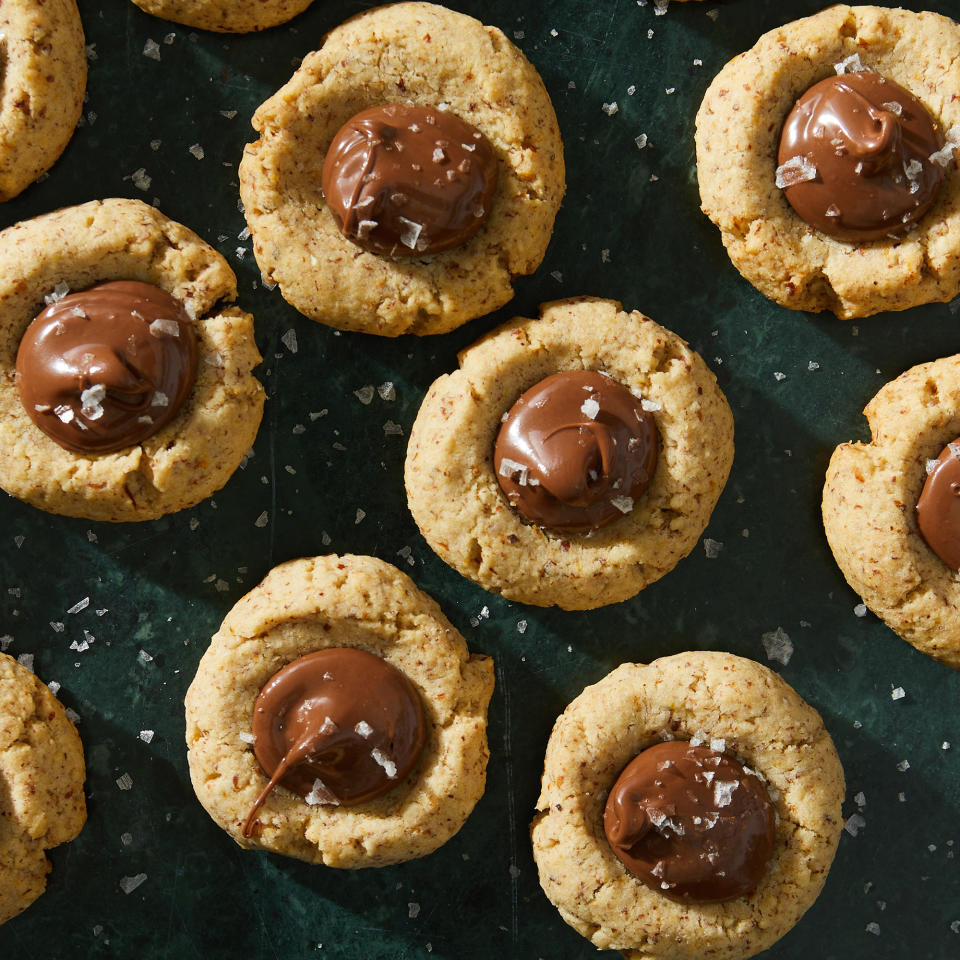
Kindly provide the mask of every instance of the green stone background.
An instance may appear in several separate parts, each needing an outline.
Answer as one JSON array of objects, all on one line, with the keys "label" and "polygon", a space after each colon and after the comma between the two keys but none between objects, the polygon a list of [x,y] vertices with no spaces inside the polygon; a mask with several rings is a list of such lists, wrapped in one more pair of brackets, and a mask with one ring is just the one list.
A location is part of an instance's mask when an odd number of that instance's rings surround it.
[{"label": "green stone background", "polygon": [[[519,280],[509,308],[441,338],[387,340],[335,332],[303,319],[275,293],[262,290],[237,203],[236,171],[253,109],[282,83],[328,29],[370,4],[321,0],[291,25],[238,39],[197,32],[150,18],[126,0],[80,0],[91,60],[87,120],[47,179],[1,209],[2,226],[65,205],[105,196],[140,196],[196,230],[226,255],[240,278],[240,304],[254,313],[269,401],[253,458],[217,496],[182,514],[139,525],[106,525],[49,516],[11,499],[4,501],[0,534],[0,633],[13,636],[10,654],[34,653],[39,676],[62,682],[61,700],[78,711],[88,765],[89,822],[76,842],[55,851],[48,893],[0,932],[0,958],[22,960],[86,957],[401,958],[587,958],[596,951],[563,923],[539,888],[527,834],[552,721],[570,699],[622,661],[643,661],[689,649],[723,649],[766,662],[761,635],[782,626],[796,645],[790,665],[774,667],[822,714],[844,762],[850,798],[863,791],[865,826],[855,838],[845,832],[824,893],[801,923],[766,955],[774,960],[922,957],[937,960],[960,955],[960,880],[955,854],[960,812],[960,675],[912,650],[873,616],[855,617],[857,602],[831,558],[818,516],[822,478],[834,444],[867,435],[860,411],[879,386],[911,365],[960,350],[955,312],[940,304],[851,323],[789,312],[764,300],[729,265],[716,231],[698,209],[693,140],[694,115],[705,88],[723,63],[769,28],[819,9],[814,0],[735,0],[671,5],[665,17],[630,0],[451,3],[506,30],[540,70],[556,106],[566,147],[568,190],[544,264],[535,276]],[[406,510],[401,477],[406,437],[428,383],[455,366],[455,352],[513,313],[530,315],[541,301],[578,294],[616,297],[681,334],[709,361],[731,403],[737,424],[737,462],[706,535],[725,544],[715,560],[700,546],[667,577],[628,603],[584,614],[527,608],[485,593],[447,568],[426,546]],[[496,657],[498,683],[490,713],[491,760],[486,794],[460,833],[432,857],[398,867],[347,873],[239,850],[209,819],[192,794],[184,758],[182,698],[209,638],[230,606],[281,560],[330,550],[372,554],[397,563],[434,596],[474,649]],[[361,405],[353,391],[391,380],[397,399]],[[130,895],[121,893],[119,879],[144,871],[149,879]],[[960,15],[959,0],[904,4]],[[67,649],[87,629],[97,640],[85,654]],[[153,179],[145,194],[128,177],[141,166]],[[141,55],[148,37],[160,43],[160,62]],[[384,435],[387,419],[403,425],[404,437]],[[87,595],[91,606],[75,616],[65,611]],[[114,781],[127,771],[135,785],[124,793]],[[137,738],[141,728],[157,731],[149,746]],[[615,99],[620,112],[608,117],[600,106]],[[296,354],[280,339],[296,330]],[[633,142],[641,132],[651,141],[643,152]],[[396,554],[412,547],[413,567]]]}]

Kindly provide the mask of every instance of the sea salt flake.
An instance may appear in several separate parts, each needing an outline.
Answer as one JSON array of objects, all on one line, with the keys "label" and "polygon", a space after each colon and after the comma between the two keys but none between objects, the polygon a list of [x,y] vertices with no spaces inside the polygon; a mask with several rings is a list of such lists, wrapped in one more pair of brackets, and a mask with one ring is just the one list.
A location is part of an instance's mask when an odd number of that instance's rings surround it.
[{"label": "sea salt flake", "polygon": [[807,368],[809,372],[814,372],[820,369],[820,364],[816,361],[812,360],[808,362]]},{"label": "sea salt flake", "polygon": [[417,244],[424,226],[401,216],[398,218],[403,227],[400,237],[400,242],[405,246],[412,250],[417,248]]},{"label": "sea salt flake", "polygon": [[160,62],[161,57],[159,44],[152,39],[147,39],[144,45],[142,52],[143,56]]},{"label": "sea salt flake", "polygon": [[369,405],[373,400],[375,393],[375,389],[373,385],[367,385],[354,391],[354,394],[363,405]]},{"label": "sea salt flake", "polygon": [[897,687],[891,690],[891,699],[895,701],[902,699],[906,696],[905,691],[902,687]]},{"label": "sea salt flake", "polygon": [[815,180],[817,176],[817,167],[803,156],[794,156],[776,168],[775,181],[777,188],[784,189],[805,182]]},{"label": "sea salt flake", "polygon": [[355,515],[355,525],[359,524],[366,516],[366,512],[362,509],[358,508]]},{"label": "sea salt flake", "polygon": [[865,930],[869,933],[876,936],[880,936],[880,927],[878,923],[874,922],[871,922],[866,925]]},{"label": "sea salt flake", "polygon": [[360,736],[367,738],[374,732],[372,726],[365,721],[361,720],[354,727],[355,732]]},{"label": "sea salt flake", "polygon": [[219,110],[220,115],[226,119],[231,120],[237,116],[238,112],[237,110]]},{"label": "sea salt flake", "polygon": [[75,614],[87,608],[90,603],[90,597],[86,597],[76,603],[66,611],[69,614]]},{"label": "sea salt flake", "polygon": [[263,511],[257,518],[254,522],[254,526],[259,528],[263,528],[267,526],[269,518],[268,511]]},{"label": "sea salt flake", "polygon": [[866,806],[866,799],[865,794],[861,791],[856,794],[853,799],[856,805],[861,809]]},{"label": "sea salt flake", "polygon": [[61,688],[61,684],[57,681],[52,680],[47,683],[48,687],[55,696]]},{"label": "sea salt flake", "polygon": [[255,743],[256,739],[254,735],[249,732],[243,731],[238,734],[239,739],[243,742],[251,745]]},{"label": "sea salt flake", "polygon": [[331,805],[338,806],[339,802],[329,796],[325,786],[321,779],[315,778],[312,789],[304,798],[308,805]]},{"label": "sea salt flake", "polygon": [[779,371],[775,371],[773,375],[774,379],[778,382],[781,382],[787,378],[783,372]]},{"label": "sea salt flake", "polygon": [[164,335],[174,337],[179,337],[180,333],[180,326],[176,321],[164,318],[157,318],[149,324],[149,331],[152,336],[159,337]]},{"label": "sea salt flake", "polygon": [[654,12],[656,16],[664,16],[667,12],[670,0],[654,0]]},{"label": "sea salt flake", "polygon": [[710,743],[710,750],[716,753],[723,753],[726,748],[726,743],[725,738],[711,738]]},{"label": "sea salt flake", "polygon": [[719,557],[724,545],[723,543],[706,537],[703,541],[706,557],[709,559],[715,559]]},{"label": "sea salt flake", "polygon": [[521,486],[527,486],[529,469],[523,464],[510,458],[502,457],[498,472],[503,477],[514,479],[515,475],[520,474],[514,481]]},{"label": "sea salt flake", "polygon": [[17,658],[18,663],[23,666],[32,673],[34,669],[34,659],[35,655],[31,653],[22,653]]},{"label": "sea salt flake", "polygon": [[150,744],[154,738],[155,732],[152,730],[141,730],[139,733],[139,739],[145,743]]},{"label": "sea salt flake", "polygon": [[389,779],[394,779],[397,775],[397,765],[378,748],[374,748],[371,752],[371,756],[377,764],[381,766]]},{"label": "sea salt flake", "polygon": [[407,904],[408,910],[408,918],[413,919],[419,915],[421,908],[420,904],[416,902],[410,902]]},{"label": "sea salt flake", "polygon": [[124,894],[130,894],[140,886],[147,880],[147,873],[140,873],[132,876],[122,876],[119,882],[119,886]]},{"label": "sea salt flake", "polygon": [[624,514],[629,514],[634,508],[634,498],[627,496],[612,497],[610,501],[611,505]]},{"label": "sea salt flake", "polygon": [[898,102],[896,101],[882,102],[882,107],[898,116],[902,116],[903,106]]},{"label": "sea salt flake", "polygon": [[854,615],[859,618],[865,617],[867,612],[867,608],[864,603],[856,604],[853,609]]},{"label": "sea salt flake", "polygon": [[831,218],[835,218],[840,217],[841,213],[839,206],[835,204],[829,205],[824,212],[824,215]]},{"label": "sea salt flake", "polygon": [[862,64],[859,53],[854,53],[841,61],[833,64],[837,75],[841,75],[845,73],[850,73],[867,72],[868,68]]},{"label": "sea salt flake", "polygon": [[768,660],[779,662],[785,666],[789,663],[794,651],[794,646],[789,636],[779,625],[774,631],[762,634],[761,640]]},{"label": "sea salt flake", "polygon": [[615,101],[610,103],[603,103],[601,110],[608,116],[613,116],[619,111],[618,103]]},{"label": "sea salt flake", "polygon": [[648,143],[648,138],[647,134],[643,133],[634,138],[634,142],[638,149],[642,150],[647,147]]},{"label": "sea salt flake", "polygon": [[662,405],[657,401],[641,398],[641,408],[646,412],[657,412],[663,409]]},{"label": "sea salt flake", "polygon": [[524,620],[520,620],[517,624],[517,629],[518,633],[523,634],[526,632],[528,625],[528,621]]},{"label": "sea salt flake", "polygon": [[900,772],[905,772],[910,768],[910,764],[908,760],[904,759],[896,765],[896,769]]},{"label": "sea salt flake", "polygon": [[396,399],[396,392],[394,383],[391,381],[386,381],[377,387],[377,391],[382,400],[390,403]]},{"label": "sea salt flake", "polygon": [[70,288],[67,283],[60,281],[55,286],[52,292],[44,296],[44,301],[47,306],[52,305],[65,297],[70,292]]},{"label": "sea salt flake", "polygon": [[866,826],[866,820],[860,813],[853,813],[847,820],[844,826],[844,830],[852,837],[856,837],[861,830]]},{"label": "sea salt flake", "polygon": [[384,434],[388,436],[402,436],[404,432],[401,425],[393,421],[388,419],[383,425]]},{"label": "sea salt flake", "polygon": [[204,159],[205,155],[204,148],[199,143],[195,143],[188,148],[189,153],[198,160]]},{"label": "sea salt flake", "polygon": [[127,791],[133,788],[133,779],[129,773],[124,773],[116,780],[116,784],[121,791]]},{"label": "sea salt flake", "polygon": [[297,353],[298,349],[297,335],[295,329],[291,328],[284,333],[280,338],[285,347],[293,354]]},{"label": "sea salt flake", "polygon": [[943,750],[947,750],[951,749],[951,742],[949,741],[943,741],[941,745],[941,749]]},{"label": "sea salt flake", "polygon": [[581,406],[580,410],[588,417],[592,420],[596,418],[600,410],[600,404],[595,398],[589,397]]},{"label": "sea salt flake", "polygon": [[718,807],[724,807],[732,804],[732,795],[739,786],[739,781],[717,781],[714,785],[714,804]]},{"label": "sea salt flake", "polygon": [[169,405],[169,397],[163,391],[155,390],[153,396],[151,406],[165,407]]}]

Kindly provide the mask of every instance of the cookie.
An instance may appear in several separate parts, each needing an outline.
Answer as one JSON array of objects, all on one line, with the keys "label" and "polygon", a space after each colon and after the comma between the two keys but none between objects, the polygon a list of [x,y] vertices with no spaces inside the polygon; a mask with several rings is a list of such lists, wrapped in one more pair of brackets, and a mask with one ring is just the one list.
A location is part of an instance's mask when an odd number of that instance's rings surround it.
[{"label": "cookie", "polygon": [[[230,611],[201,661],[186,697],[188,760],[196,795],[216,823],[244,848],[267,850],[331,867],[354,868],[392,864],[429,854],[459,830],[483,791],[487,758],[486,713],[493,686],[493,662],[487,657],[469,654],[465,643],[434,602],[393,566],[371,557],[329,556],[290,561],[276,568]],[[308,780],[312,792],[299,795],[282,782],[264,796],[268,780],[258,760],[263,734],[258,732],[255,704],[264,704],[268,684],[301,658],[316,653],[341,655],[344,650],[379,658],[380,670],[402,674],[423,710],[425,739],[419,754],[405,776],[390,746],[374,759],[390,780],[389,789],[373,799],[347,802],[336,778],[344,772],[323,760],[324,738],[311,747],[320,760]],[[346,735],[348,753],[377,727],[377,720],[342,722],[351,709],[321,686],[313,695],[333,736]],[[337,665],[320,669],[318,682],[342,683]]]},{"label": "cookie", "polygon": [[[951,566],[928,544],[918,522],[917,506],[926,484],[938,470],[936,460],[942,452],[957,463],[950,447],[960,434],[960,354],[915,366],[882,388],[864,409],[871,431],[870,443],[843,443],[835,449],[828,467],[823,495],[823,520],[828,542],[846,580],[875,614],[883,619],[891,629],[922,652],[953,667],[960,668],[960,625],[955,618],[960,596],[956,559],[946,556],[955,565]],[[956,539],[958,529],[955,515],[951,521],[949,509],[934,517],[934,527]],[[957,498],[948,490],[949,500]]]},{"label": "cookie", "polygon": [[[631,960],[696,960],[706,957],[728,960],[753,956],[783,936],[813,903],[823,886],[840,838],[844,777],[837,753],[820,717],[782,679],[762,665],[725,653],[692,651],[645,664],[625,664],[583,691],[556,721],[547,747],[541,793],[530,833],[542,887],[565,920],[599,949],[617,949]],[[751,893],[712,903],[678,899],[666,861],[654,870],[665,877],[662,890],[640,881],[614,853],[603,826],[608,795],[626,765],[652,745],[679,740],[705,747],[716,759],[747,765],[750,777],[765,784],[776,813],[772,856]],[[746,787],[713,780],[715,798],[721,811]],[[655,842],[669,836],[678,814],[668,811],[668,818],[652,817],[651,839]],[[728,851],[714,849],[708,856],[724,858]]]},{"label": "cookie", "polygon": [[0,925],[19,914],[44,892],[50,866],[44,851],[76,837],[87,818],[83,788],[85,770],[82,746],[78,735],[59,701],[33,673],[6,654],[0,654]]},{"label": "cookie", "polygon": [[0,100],[0,202],[13,198],[52,166],[66,148],[81,114],[86,85],[87,67],[83,29],[75,0],[6,0],[0,10],[0,32],[3,36],[3,94]]},{"label": "cookie", "polygon": [[[443,333],[498,308],[512,297],[512,278],[535,271],[544,256],[564,188],[562,145],[552,104],[535,69],[501,31],[443,7],[425,3],[397,3],[363,13],[330,32],[320,50],[308,55],[290,81],[257,110],[252,121],[261,138],[246,147],[240,169],[240,189],[258,263],[266,281],[278,284],[285,299],[307,317],[338,328],[389,336]],[[334,138],[347,122],[369,107],[411,105],[437,108],[468,123],[490,143],[496,162],[497,182],[491,205],[470,204],[467,210],[486,217],[481,229],[467,242],[441,252],[421,255],[417,245],[426,224],[405,217],[411,234],[395,246],[396,256],[371,252],[344,235],[324,195],[319,174]],[[382,146],[382,130],[367,133],[368,162],[391,154]],[[435,162],[431,156],[423,165],[458,176],[443,147]],[[380,222],[360,213],[356,231],[362,235],[364,224]],[[459,139],[440,139],[460,150]],[[408,132],[420,124],[406,123],[398,128]]]},{"label": "cookie", "polygon": [[[671,570],[698,542],[729,474],[733,455],[733,420],[728,404],[705,362],[678,337],[638,312],[626,313],[616,301],[584,298],[544,303],[538,319],[515,318],[460,353],[460,369],[435,381],[426,395],[411,432],[405,467],[405,480],[409,509],[428,543],[445,562],[486,589],[525,603],[569,609],[589,609],[627,599]],[[619,516],[593,532],[561,532],[521,518],[499,481],[512,472],[522,482],[524,473],[494,462],[495,446],[503,418],[523,393],[557,371],[598,371],[625,388],[652,420],[655,428],[656,464],[645,492],[635,497],[614,480],[604,497]],[[581,422],[581,438],[608,421],[602,410],[593,422]],[[590,412],[589,391],[580,390],[581,401]]]},{"label": "cookie", "polygon": [[263,30],[286,22],[307,8],[314,0],[210,0],[132,0],[136,5],[149,14],[195,28],[225,33],[243,33]]},{"label": "cookie", "polygon": [[[711,83],[697,116],[696,149],[702,209],[721,230],[723,242],[734,265],[762,294],[791,309],[810,311],[830,310],[843,319],[952,299],[960,290],[960,182],[953,153],[960,137],[960,101],[953,95],[960,84],[960,26],[944,16],[896,9],[839,5],[763,34],[754,47],[729,62]],[[909,137],[884,139],[898,160],[894,174],[906,215],[913,216],[921,180],[939,168],[943,181],[926,211],[914,222],[898,217],[902,229],[890,237],[887,225],[874,232],[880,239],[835,239],[801,219],[787,195],[813,189],[830,180],[834,157],[854,165],[844,176],[872,186],[877,177],[869,165],[888,155],[878,153],[857,171],[855,154],[860,147],[829,120],[813,119],[806,128],[821,139],[821,161],[812,161],[803,144],[790,150],[791,157],[778,156],[781,135],[795,102],[814,84],[831,76],[842,82],[861,73],[872,73],[898,85],[919,102],[915,110],[899,93],[878,96],[883,122],[893,128],[925,109],[936,128],[941,150],[917,147],[919,154],[903,154],[901,146]],[[837,203],[827,201],[821,221],[855,219],[847,206],[851,196],[845,192]],[[866,223],[882,223],[877,211],[870,211]]]},{"label": "cookie", "polygon": [[[236,279],[223,257],[191,231],[138,200],[110,199],[67,208],[13,226],[0,233],[0,448],[0,488],[48,512],[108,521],[148,520],[194,505],[224,485],[251,447],[262,416],[264,390],[250,372],[260,360],[253,338],[253,318],[238,308],[219,305],[236,296]],[[147,379],[127,385],[132,370],[139,370],[146,360],[128,357],[118,370],[115,350],[105,357],[81,350],[84,369],[76,371],[86,389],[76,398],[86,407],[86,416],[66,407],[51,388],[49,403],[31,402],[29,413],[21,399],[22,370],[15,376],[19,348],[46,300],[51,310],[70,291],[88,291],[93,285],[112,280],[136,281],[155,286],[158,295],[173,295],[185,311],[182,337],[165,333],[166,318],[151,324],[146,345],[188,338],[195,341],[195,381],[175,418],[148,438],[107,453],[69,450],[38,428],[33,417],[41,416],[54,426],[59,418],[87,428],[86,437],[109,420],[109,396],[101,406],[103,383],[114,383],[125,405],[132,395],[145,390]],[[56,344],[67,320],[86,323],[83,304],[56,320],[47,344]],[[167,404],[169,398],[158,391],[153,402]],[[154,419],[158,405],[141,416]],[[43,361],[35,366],[46,377]]]}]

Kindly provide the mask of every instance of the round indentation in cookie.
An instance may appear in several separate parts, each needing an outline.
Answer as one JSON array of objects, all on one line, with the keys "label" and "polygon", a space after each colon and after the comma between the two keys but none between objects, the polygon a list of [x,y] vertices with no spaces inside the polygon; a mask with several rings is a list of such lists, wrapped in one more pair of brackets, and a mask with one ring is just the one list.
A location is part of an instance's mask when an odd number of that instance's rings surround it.
[{"label": "round indentation in cookie", "polygon": [[611,849],[632,875],[669,898],[684,902],[717,903],[747,895],[758,886],[774,853],[776,838],[776,812],[762,781],[738,761],[712,748],[683,741],[666,741],[643,750],[626,766],[611,789],[604,812],[604,830]]},{"label": "round indentation in cookie", "polygon": [[488,216],[497,185],[497,157],[484,134],[449,111],[410,104],[388,104],[363,110],[344,124],[334,138],[323,163],[323,194],[344,235],[365,249],[390,256],[425,256],[465,244],[481,229]]},{"label": "round indentation in cookie", "polygon": [[28,326],[17,352],[16,383],[25,410],[39,429],[65,449],[81,453],[106,453],[133,446],[158,432],[177,416],[196,379],[197,349],[190,319],[180,301],[155,285],[134,281],[113,281],[55,299]]},{"label": "round indentation in cookie", "polygon": [[815,229],[837,239],[858,242],[876,240],[906,232],[921,219],[934,202],[945,174],[945,164],[939,161],[944,144],[943,135],[923,104],[903,86],[867,70],[830,76],[813,85],[797,100],[782,129],[778,155],[777,183],[798,215]]},{"label": "round indentation in cookie", "polygon": [[525,520],[560,532],[584,532],[598,529],[629,513],[649,485],[656,467],[658,436],[653,417],[643,409],[641,400],[612,378],[596,371],[570,370],[550,375],[526,391],[510,409],[498,434],[493,458],[498,483],[510,502]]},{"label": "round indentation in cookie", "polygon": [[928,474],[916,506],[916,517],[921,534],[928,545],[953,570],[960,570],[960,437],[946,446],[936,460],[928,465]]},{"label": "round indentation in cookie", "polygon": [[270,779],[247,817],[243,834],[248,836],[255,814],[278,782],[313,804],[354,805],[380,796],[404,780],[418,760],[426,738],[424,710],[416,691],[402,672],[381,658],[356,648],[329,648],[300,657],[277,672],[263,687],[255,703],[253,721],[254,751],[262,770]]}]

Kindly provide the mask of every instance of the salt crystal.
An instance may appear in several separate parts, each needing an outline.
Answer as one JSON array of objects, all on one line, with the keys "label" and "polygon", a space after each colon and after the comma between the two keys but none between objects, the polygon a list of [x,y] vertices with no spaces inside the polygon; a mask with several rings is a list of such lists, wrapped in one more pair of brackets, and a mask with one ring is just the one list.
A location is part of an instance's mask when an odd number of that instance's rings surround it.
[{"label": "salt crystal", "polygon": [[86,597],[75,604],[67,610],[67,614],[75,614],[87,608],[90,602],[90,598]]},{"label": "salt crystal", "polygon": [[775,380],[778,382],[781,382],[786,379],[786,374],[780,371],[775,371],[773,375]]},{"label": "salt crystal", "polygon": [[315,778],[312,789],[304,798],[308,805],[318,805],[322,804],[329,805],[339,805],[338,801],[329,797],[325,785],[321,779]]},{"label": "salt crystal", "polygon": [[158,61],[161,59],[159,44],[152,39],[147,39],[143,48],[142,53],[143,56]]},{"label": "salt crystal", "polygon": [[714,785],[714,804],[718,807],[729,806],[732,802],[732,796],[734,792],[739,786],[739,781],[717,781]]},{"label": "salt crystal", "polygon": [[887,102],[883,102],[882,105],[885,109],[893,113],[898,116],[901,116],[903,109],[901,104],[896,101],[891,101]]},{"label": "salt crystal", "polygon": [[238,112],[237,110],[219,110],[220,115],[226,119],[231,120],[237,116]]},{"label": "salt crystal", "polygon": [[627,496],[612,497],[610,501],[611,505],[624,514],[628,514],[634,509],[634,498]]},{"label": "salt crystal", "polygon": [[151,743],[154,737],[155,733],[153,730],[141,730],[139,733],[139,739],[147,744]]},{"label": "salt crystal", "polygon": [[155,406],[164,407],[169,406],[169,397],[163,391],[155,390],[152,399],[151,406]]},{"label": "salt crystal", "polygon": [[960,934],[960,920],[956,920],[951,922],[949,926],[951,931],[956,934]]},{"label": "salt crystal", "polygon": [[10,635],[4,635],[0,637],[0,652],[6,651],[13,642],[14,638]]},{"label": "salt crystal", "polygon": [[381,766],[389,779],[394,779],[397,775],[397,765],[377,748],[374,748],[371,752],[372,757],[377,764]]},{"label": "salt crystal", "polygon": [[709,538],[705,538],[703,544],[706,556],[709,559],[715,559],[719,557],[723,547],[723,543]]},{"label": "salt crystal", "polygon": [[388,436],[402,436],[404,432],[401,425],[393,421],[388,419],[383,425],[384,434]]},{"label": "salt crystal", "polygon": [[824,212],[824,215],[831,218],[836,218],[841,216],[841,210],[836,204],[832,204],[828,206]]},{"label": "salt crystal", "polygon": [[81,391],[80,397],[81,403],[81,412],[88,420],[96,420],[101,418],[104,412],[102,402],[106,395],[107,390],[105,384],[95,384],[90,387]]},{"label": "salt crystal", "polygon": [[867,612],[867,608],[864,603],[856,604],[853,609],[854,615],[859,618],[865,617]]},{"label": "salt crystal", "polygon": [[133,785],[133,779],[129,773],[125,773],[116,779],[116,784],[121,791],[126,791],[131,789]]},{"label": "salt crystal", "polygon": [[951,749],[951,745],[950,741],[943,741],[941,745],[941,749],[943,750],[947,750]]},{"label": "salt crystal", "polygon": [[382,400],[389,402],[396,400],[396,392],[394,384],[392,381],[386,381],[378,386],[377,391]]},{"label": "salt crystal", "polygon": [[421,909],[420,904],[415,902],[410,902],[407,904],[408,908],[408,917],[412,919],[416,918],[419,914]]},{"label": "salt crystal", "polygon": [[400,235],[400,242],[411,250],[416,249],[419,239],[424,226],[401,216],[398,221],[403,225],[403,229]]},{"label": "salt crystal", "polygon": [[905,690],[901,687],[897,687],[891,690],[891,699],[895,701],[905,698]]},{"label": "salt crystal", "polygon": [[189,153],[198,160],[202,160],[205,156],[205,152],[203,148],[200,144],[196,143],[187,148]]},{"label": "salt crystal", "polygon": [[657,412],[663,409],[661,404],[657,401],[641,398],[641,408],[647,412]]},{"label": "salt crystal", "polygon": [[149,324],[149,331],[152,336],[157,337],[164,335],[175,337],[179,337],[180,333],[180,325],[174,320],[163,318],[158,318]]},{"label": "salt crystal", "polygon": [[528,625],[528,621],[524,620],[520,620],[517,624],[517,629],[518,633],[523,634],[526,630]]},{"label": "salt crystal", "polygon": [[953,160],[956,144],[947,142],[942,149],[929,155],[929,161],[944,167],[949,166]]},{"label": "salt crystal", "polygon": [[853,799],[857,806],[862,809],[866,804],[866,799],[864,793],[861,791],[856,794]]},{"label": "salt crystal", "polygon": [[529,469],[524,464],[507,457],[502,457],[498,471],[500,476],[513,479],[515,474],[519,474],[519,476],[515,481],[521,486],[527,485]]},{"label": "salt crystal", "polygon": [[668,87],[670,88],[665,88],[665,91],[666,95],[671,95],[675,93],[676,88],[674,87]]},{"label": "salt crystal", "polygon": [[925,463],[925,470],[928,475],[932,475],[936,471],[939,461],[936,459],[928,459]]},{"label": "salt crystal", "polygon": [[588,417],[592,420],[596,418],[600,410],[600,405],[597,400],[591,396],[582,404],[580,410]]},{"label": "salt crystal", "polygon": [[147,880],[147,873],[140,873],[133,876],[122,876],[119,882],[120,889],[126,894],[130,894]]},{"label": "salt crystal", "polygon": [[360,736],[367,738],[374,732],[372,726],[365,721],[361,720],[354,727],[355,732]]},{"label": "salt crystal", "polygon": [[814,372],[820,369],[820,364],[816,361],[812,360],[808,362],[807,370],[811,372]]},{"label": "salt crystal", "polygon": [[717,753],[724,753],[726,746],[725,738],[711,738],[710,743],[710,750]]},{"label": "salt crystal", "polygon": [[867,72],[868,68],[862,64],[858,53],[854,53],[841,61],[833,64],[837,75],[841,75],[845,73]]},{"label": "salt crystal", "polygon": [[58,693],[61,688],[61,684],[57,681],[52,680],[47,683],[47,685],[51,692],[55,695]]},{"label": "salt crystal", "polygon": [[354,394],[361,403],[368,406],[372,401],[375,394],[375,388],[371,385],[367,385],[354,391]]},{"label": "salt crystal", "polygon": [[25,667],[29,671],[33,672],[34,668],[34,654],[28,653],[23,653],[18,656],[17,660],[19,664]]},{"label": "salt crystal", "polygon": [[50,305],[57,302],[65,297],[71,289],[67,283],[60,281],[55,285],[54,289],[51,293],[44,296],[45,305]]},{"label": "salt crystal", "polygon": [[910,769],[910,765],[909,761],[905,759],[897,764],[897,770],[900,772],[906,772],[906,770]]},{"label": "salt crystal", "polygon": [[805,182],[815,180],[817,176],[817,170],[815,165],[807,160],[805,156],[794,156],[776,168],[775,181],[777,188],[784,189]]},{"label": "salt crystal", "polygon": [[670,0],[654,0],[654,12],[656,16],[664,16],[667,12]]},{"label": "salt crystal", "polygon": [[794,652],[794,646],[789,636],[779,625],[775,631],[762,634],[761,639],[768,660],[779,662],[784,665],[788,664]]},{"label": "salt crystal", "polygon": [[259,528],[263,528],[267,526],[269,517],[267,511],[263,511],[257,518],[254,522],[254,526]]},{"label": "salt crystal", "polygon": [[169,45],[173,44],[176,36],[176,32],[170,32],[165,35],[163,39],[164,44]]},{"label": "salt crystal", "polygon": [[359,524],[366,516],[366,512],[362,509],[358,508],[355,515],[355,525]]},{"label": "salt crystal", "polygon": [[613,116],[619,111],[618,103],[615,101],[610,103],[603,103],[601,110],[608,116]]},{"label": "salt crystal", "polygon": [[865,928],[866,932],[870,933],[876,936],[880,936],[880,927],[878,923],[874,922],[869,922]]},{"label": "salt crystal", "polygon": [[254,735],[249,732],[243,731],[238,734],[239,739],[243,742],[251,745],[255,743],[256,739]]},{"label": "salt crystal", "polygon": [[638,149],[643,150],[648,144],[648,138],[647,134],[643,133],[635,137],[634,141]]}]

